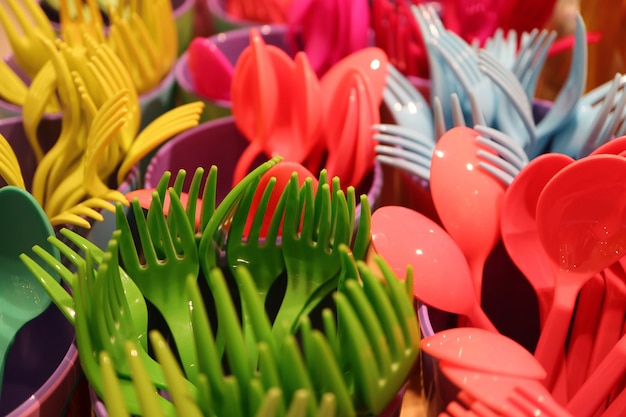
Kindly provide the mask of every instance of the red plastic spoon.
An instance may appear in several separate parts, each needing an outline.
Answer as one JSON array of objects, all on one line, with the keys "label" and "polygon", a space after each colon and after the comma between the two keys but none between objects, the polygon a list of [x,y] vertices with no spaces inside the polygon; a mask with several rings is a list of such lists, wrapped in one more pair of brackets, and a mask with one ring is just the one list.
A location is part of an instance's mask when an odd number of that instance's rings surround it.
[{"label": "red plastic spoon", "polygon": [[548,372],[547,385],[551,389],[557,373],[555,369],[564,353],[564,346],[577,296],[582,286],[595,274],[603,270],[623,256],[626,251],[626,224],[625,220],[626,208],[626,158],[613,155],[595,155],[578,160],[560,171],[547,183],[538,200],[536,212],[538,229],[541,241],[551,261],[555,280],[554,301],[544,324],[535,352],[536,357]]},{"label": "red plastic spoon", "polygon": [[417,299],[428,305],[441,310],[466,316],[474,326],[497,332],[496,328],[482,310],[476,298],[469,268],[462,252],[446,231],[430,219],[416,211],[401,206],[383,206],[373,212],[371,222],[371,237],[373,250],[384,258],[399,277],[405,276],[407,265],[413,266],[414,282],[414,294]]},{"label": "red plastic spoon", "polygon": [[439,360],[460,367],[485,372],[518,377],[523,377],[536,380],[543,380],[547,374],[530,352],[513,340],[503,335],[476,328],[463,327],[450,329],[438,332],[433,335],[422,340],[420,346],[425,353]]},{"label": "red plastic spoon", "polygon": [[539,196],[547,182],[559,171],[574,161],[571,157],[558,153],[546,153],[535,158],[519,172],[506,191],[503,202],[500,225],[503,242],[509,256],[534,289],[538,297],[540,322],[543,323],[552,303],[554,291],[554,280],[550,262],[540,241],[536,221],[536,207]]}]

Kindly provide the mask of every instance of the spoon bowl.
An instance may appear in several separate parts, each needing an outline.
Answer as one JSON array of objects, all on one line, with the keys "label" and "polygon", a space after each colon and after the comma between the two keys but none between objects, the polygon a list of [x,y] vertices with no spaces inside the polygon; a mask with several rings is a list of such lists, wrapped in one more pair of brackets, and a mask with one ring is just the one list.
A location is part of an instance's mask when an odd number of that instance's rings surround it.
[{"label": "spoon bowl", "polygon": [[458,246],[444,229],[427,217],[416,211],[401,206],[384,206],[373,212],[371,223],[371,238],[373,250],[384,258],[394,270],[397,276],[405,276],[407,266],[412,265],[414,277],[414,294],[415,298],[428,305],[438,309],[467,316],[474,325],[494,332],[498,331],[482,310],[476,298],[469,267],[466,260]]},{"label": "spoon bowl", "polygon": [[552,303],[554,288],[554,280],[550,262],[541,244],[536,221],[536,207],[539,196],[547,182],[559,171],[574,161],[570,156],[557,153],[546,153],[535,158],[521,170],[507,189],[504,197],[500,224],[502,239],[508,254],[515,264],[524,275],[537,294],[540,312],[540,320],[543,322]]},{"label": "spoon bowl", "polygon": [[[54,230],[42,208],[30,193],[20,188],[13,186],[0,187],[0,205],[1,209],[0,224],[3,235],[10,238],[1,239],[0,248],[0,257],[2,264],[0,279],[0,330],[0,378],[4,373],[5,363],[7,355],[16,335],[24,325],[42,313],[50,305],[51,301],[45,290],[20,259],[19,255],[26,252],[30,252],[33,245],[40,245],[59,258],[59,252],[46,240],[50,236],[54,236]],[[48,271],[54,275],[54,271]]]},{"label": "spoon bowl", "polygon": [[424,352],[442,362],[449,363],[461,368],[512,376],[541,380],[545,378],[546,372],[531,353],[513,340],[500,334],[476,328],[456,328],[438,332],[431,336],[422,339],[420,347]]},{"label": "spoon bowl", "polygon": [[470,266],[477,298],[481,301],[483,272],[485,261],[500,238],[500,222],[501,208],[506,187],[489,173],[477,168],[481,160],[477,154],[478,150],[494,153],[494,151],[476,142],[476,137],[481,135],[476,131],[463,126],[457,126],[449,130],[440,137],[433,153],[430,172],[430,185],[434,205],[444,227],[463,252]]}]

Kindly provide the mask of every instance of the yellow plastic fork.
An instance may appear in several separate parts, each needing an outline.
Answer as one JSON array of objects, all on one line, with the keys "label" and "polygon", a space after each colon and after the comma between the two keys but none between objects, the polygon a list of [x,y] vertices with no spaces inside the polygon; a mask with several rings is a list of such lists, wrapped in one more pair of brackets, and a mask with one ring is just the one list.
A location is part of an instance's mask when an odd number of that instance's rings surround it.
[{"label": "yellow plastic fork", "polygon": [[6,0],[7,9],[5,5],[0,2],[0,23],[7,37],[12,49],[15,60],[23,71],[32,79],[40,69],[49,60],[49,50],[42,41],[42,37],[51,41],[57,38],[49,20],[36,0]]},{"label": "yellow plastic fork", "polygon": [[15,153],[10,144],[4,136],[0,133],[0,175],[8,185],[13,185],[25,189],[25,185],[19,162]]},{"label": "yellow plastic fork", "polygon": [[46,199],[66,175],[68,171],[80,158],[83,148],[77,141],[84,136],[81,110],[80,105],[80,98],[73,81],[68,64],[63,55],[51,40],[43,39],[44,43],[48,49],[57,75],[57,89],[63,109],[61,132],[57,141],[51,149],[47,152],[39,163],[35,171],[32,187],[33,196],[46,208]]},{"label": "yellow plastic fork", "polygon": [[0,79],[3,81],[0,84],[0,96],[6,101],[18,105],[23,105],[28,88],[24,82],[13,70],[4,59],[0,59]]},{"label": "yellow plastic fork", "polygon": [[132,13],[128,20],[122,18],[118,12],[112,9],[110,15],[112,23],[110,27],[109,41],[113,49],[123,62],[127,63],[129,71],[139,94],[145,93],[157,86],[170,69],[165,67],[161,59],[161,53],[155,41],[151,36],[142,18],[136,13]]},{"label": "yellow plastic fork", "polygon": [[43,158],[44,153],[38,138],[38,128],[45,111],[57,112],[60,110],[58,101],[55,94],[57,85],[57,78],[53,63],[49,60],[40,70],[32,81],[26,92],[23,102],[22,114],[24,131],[38,162]]},{"label": "yellow plastic fork", "polygon": [[59,11],[61,27],[61,35],[64,41],[73,46],[84,46],[84,35],[87,34],[98,42],[105,42],[104,28],[104,24],[98,4],[95,0],[85,0],[85,3],[81,0],[71,2],[74,6],[75,16],[71,13],[69,0],[60,0]]},{"label": "yellow plastic fork", "polygon": [[139,129],[141,121],[141,110],[138,95],[138,91],[131,76],[129,69],[115,53],[111,46],[106,43],[96,44],[92,42],[89,60],[87,64],[93,76],[93,82],[88,84],[90,95],[98,108],[107,100],[116,94],[120,90],[125,89],[128,93],[128,105],[127,122],[120,132],[120,141],[119,146],[124,152],[128,149],[135,138]]},{"label": "yellow plastic fork", "polygon": [[68,209],[84,200],[88,195],[94,197],[98,196],[108,200],[117,201],[128,204],[126,198],[118,191],[110,189],[104,182],[109,179],[99,177],[97,170],[100,160],[104,154],[107,147],[126,121],[125,119],[127,99],[127,94],[126,90],[121,90],[101,107],[89,127],[89,132],[86,147],[80,164],[72,171],[66,177],[55,189],[46,203],[46,210],[53,215]]}]

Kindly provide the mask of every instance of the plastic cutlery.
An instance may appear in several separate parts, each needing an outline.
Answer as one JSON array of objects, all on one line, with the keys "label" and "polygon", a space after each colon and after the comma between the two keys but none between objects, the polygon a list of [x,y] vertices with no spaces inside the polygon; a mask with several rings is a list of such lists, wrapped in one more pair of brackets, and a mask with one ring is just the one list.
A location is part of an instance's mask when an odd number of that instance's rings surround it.
[{"label": "plastic cutlery", "polygon": [[424,338],[419,345],[423,351],[436,359],[462,368],[503,375],[526,378],[540,381],[545,378],[546,372],[529,351],[513,340],[503,335],[478,328],[462,327],[464,328],[454,328],[438,332],[431,336]]},{"label": "plastic cutlery", "polygon": [[[581,287],[594,275],[621,258],[623,250],[621,243],[626,236],[626,227],[622,227],[621,216],[626,207],[621,199],[614,199],[626,192],[626,186],[622,180],[626,167],[626,159],[613,155],[593,155],[575,162],[562,169],[546,184],[538,199],[536,212],[537,226],[542,244],[550,259],[555,279],[554,301],[546,319],[534,354],[549,374],[545,384],[551,389],[556,375],[555,369],[564,353],[564,345],[576,299]],[[589,206],[588,201],[595,201]]]},{"label": "plastic cutlery", "polygon": [[250,142],[248,146],[238,160],[233,177],[233,184],[237,183],[245,176],[256,157],[261,153],[271,134],[271,127],[276,116],[278,97],[277,93],[279,82],[276,77],[273,61],[270,57],[263,38],[256,28],[250,28],[250,45],[240,55],[236,63],[231,90],[232,110],[236,126]]},{"label": "plastic cutlery", "polygon": [[430,185],[433,202],[444,227],[463,252],[470,266],[477,298],[480,303],[484,263],[500,238],[500,216],[505,187],[502,183],[488,173],[476,168],[481,161],[476,151],[483,149],[488,152],[494,152],[487,147],[476,142],[476,137],[481,136],[476,130],[460,126],[451,129],[442,136],[435,145],[431,165]]},{"label": "plastic cutlery", "polygon": [[373,250],[384,258],[398,276],[405,276],[408,265],[412,266],[414,281],[414,297],[424,303],[438,309],[467,316],[474,326],[497,332],[496,328],[481,308],[477,299],[469,267],[463,253],[446,231],[433,221],[416,211],[398,206],[384,206],[374,211],[372,215],[371,237]]},{"label": "plastic cutlery", "polygon": [[474,398],[488,406],[498,413],[508,417],[519,417],[543,415],[558,417],[571,417],[573,416],[554,400],[547,389],[543,386],[539,380],[530,378],[490,373],[441,362],[440,367],[442,373],[461,389],[465,391]]},{"label": "plastic cutlery", "polygon": [[550,263],[546,253],[541,244],[536,221],[536,205],[540,194],[547,182],[553,178],[556,173],[573,162],[574,160],[568,156],[556,153],[546,153],[535,158],[524,167],[509,186],[505,193],[502,208],[500,224],[502,239],[508,254],[515,264],[524,275],[535,291],[538,299],[540,312],[540,321],[543,323],[552,304],[554,289],[554,280]]},{"label": "plastic cutlery", "polygon": [[329,69],[320,79],[320,83],[326,118],[333,114],[328,107],[329,97],[337,88],[345,74],[355,69],[362,71],[363,75],[370,81],[372,94],[372,100],[377,106],[381,103],[384,90],[387,82],[388,68],[388,59],[386,54],[382,49],[375,47],[368,47],[352,53],[343,58]]}]

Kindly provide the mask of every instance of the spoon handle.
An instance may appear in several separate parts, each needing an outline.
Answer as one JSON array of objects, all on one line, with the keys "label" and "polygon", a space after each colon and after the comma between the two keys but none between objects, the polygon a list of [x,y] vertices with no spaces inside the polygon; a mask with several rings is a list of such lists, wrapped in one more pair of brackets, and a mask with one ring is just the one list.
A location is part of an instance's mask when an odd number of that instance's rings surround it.
[{"label": "spoon handle", "polygon": [[544,368],[546,372],[546,377],[545,384],[550,390],[553,386],[558,373],[557,365],[560,364],[565,350],[564,342],[565,342],[576,300],[580,289],[580,285],[573,285],[568,282],[563,282],[562,284],[555,287],[555,294],[553,304],[547,317],[540,335],[535,351],[534,356]]},{"label": "spoon handle", "polygon": [[493,323],[482,309],[478,303],[476,303],[474,308],[470,314],[468,314],[468,318],[472,324],[485,330],[488,330],[499,334],[498,330]]},{"label": "spoon handle", "polygon": [[587,368],[587,374],[592,373],[604,357],[619,340],[621,336],[622,326],[624,319],[624,307],[626,299],[626,284],[624,281],[624,272],[619,264],[615,264],[604,271],[606,283],[606,293],[592,348],[591,356]]},{"label": "spoon handle", "polygon": [[620,379],[626,370],[626,336],[622,336],[617,344],[613,347],[570,400],[565,408],[579,417],[591,417],[601,404],[609,395],[615,385]]},{"label": "spoon handle", "polygon": [[576,392],[585,379],[587,374],[587,368],[596,339],[598,327],[600,320],[605,289],[605,280],[601,273],[596,275],[582,287],[576,305],[576,309],[572,325],[567,351],[567,358],[565,362],[567,366],[567,386],[569,392]]}]

